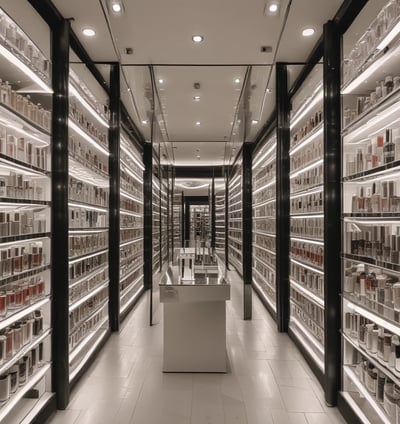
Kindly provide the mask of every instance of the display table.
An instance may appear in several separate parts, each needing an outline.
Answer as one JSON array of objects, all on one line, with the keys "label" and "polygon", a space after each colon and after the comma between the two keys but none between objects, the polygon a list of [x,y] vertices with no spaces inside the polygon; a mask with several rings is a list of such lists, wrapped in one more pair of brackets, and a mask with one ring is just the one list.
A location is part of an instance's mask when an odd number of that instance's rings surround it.
[{"label": "display table", "polygon": [[188,283],[180,280],[177,267],[170,267],[165,277],[160,284],[160,300],[164,307],[164,339],[163,372],[227,372],[226,341],[226,313],[225,302],[230,299],[230,285],[217,273],[207,273],[200,277],[196,273],[194,282]]}]

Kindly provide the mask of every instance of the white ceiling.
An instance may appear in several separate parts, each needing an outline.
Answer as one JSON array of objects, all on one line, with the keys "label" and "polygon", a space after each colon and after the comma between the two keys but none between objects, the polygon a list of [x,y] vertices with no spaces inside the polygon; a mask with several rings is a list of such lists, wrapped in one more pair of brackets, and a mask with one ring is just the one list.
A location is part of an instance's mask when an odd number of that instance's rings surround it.
[{"label": "white ceiling", "polygon": [[[125,13],[118,18],[108,12],[106,0],[53,0],[54,4],[64,17],[73,18],[72,27],[92,59],[97,62],[120,60],[123,65],[122,100],[146,140],[151,139],[151,105],[155,87],[160,102],[156,101],[157,121],[164,120],[161,126],[166,129],[158,143],[164,141],[173,154],[176,165],[191,163],[201,165],[230,163],[233,147],[238,148],[246,133],[246,141],[252,141],[275,107],[275,70],[271,65],[277,61],[305,61],[322,32],[323,24],[334,16],[343,0],[280,0],[280,12],[277,17],[263,13],[269,0],[199,0],[124,0]],[[0,4],[10,7],[18,15],[18,9],[24,0],[0,0]],[[308,25],[316,29],[314,36],[307,38],[301,37],[301,30]],[[81,31],[86,25],[96,29],[96,36],[91,38],[84,37]],[[204,35],[204,42],[196,46],[191,40],[191,36],[197,33]],[[249,65],[253,65],[248,76],[248,84],[243,88],[244,76]],[[272,46],[272,53],[261,53],[260,46]],[[148,65],[153,65],[155,82],[153,87]],[[201,159],[195,159],[194,152],[200,145]],[[201,102],[194,102],[192,98],[195,92],[200,94]],[[124,50],[127,46],[133,49],[133,55],[125,55]],[[201,82],[200,90],[193,90],[193,82]],[[292,82],[301,69],[297,67],[291,77]],[[233,80],[238,76],[242,82],[236,85]],[[238,114],[238,99],[243,113]],[[157,82],[161,77],[166,81],[162,85]],[[260,121],[252,125],[248,123],[252,119]],[[237,124],[240,118],[247,123]],[[200,120],[200,127],[194,124]],[[273,90],[267,93],[267,87]]]}]

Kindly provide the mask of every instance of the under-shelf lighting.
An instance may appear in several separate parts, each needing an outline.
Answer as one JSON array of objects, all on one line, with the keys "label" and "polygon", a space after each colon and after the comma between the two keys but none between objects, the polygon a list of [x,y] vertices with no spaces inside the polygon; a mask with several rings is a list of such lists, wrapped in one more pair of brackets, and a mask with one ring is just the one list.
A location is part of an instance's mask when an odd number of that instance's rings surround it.
[{"label": "under-shelf lighting", "polygon": [[298,122],[316,105],[323,100],[323,93],[322,84],[317,87],[317,88],[313,94],[312,99],[307,105],[307,101],[303,107],[299,108],[296,115],[292,121],[290,123],[290,127],[291,129],[295,127]]},{"label": "under-shelf lighting", "polygon": [[308,243],[311,244],[319,245],[320,246],[324,246],[324,242],[310,239],[307,239],[299,237],[290,237],[290,241],[291,240]]},{"label": "under-shelf lighting", "polygon": [[400,20],[384,38],[378,45],[377,48],[378,50],[382,50],[387,46],[388,46],[393,39],[399,34],[400,30]]},{"label": "under-shelf lighting", "polygon": [[308,265],[307,265],[292,258],[290,258],[291,262],[292,262],[304,268],[317,273],[321,275],[324,275],[324,273],[323,271]]},{"label": "under-shelf lighting", "polygon": [[[121,307],[120,312],[121,314],[125,312],[132,303],[142,294],[143,288],[142,288],[138,290],[134,295],[126,304]],[[137,279],[135,283],[133,283],[133,289],[136,285],[138,280]],[[124,295],[124,296],[128,294],[129,292],[128,290]]]},{"label": "under-shelf lighting", "polygon": [[142,201],[131,195],[125,192],[121,189],[120,191],[120,195],[131,200],[135,201],[136,203],[143,204],[143,201]]},{"label": "under-shelf lighting", "polygon": [[99,151],[107,156],[111,155],[110,154],[109,151],[107,151],[105,147],[103,147],[98,143],[101,143],[96,141],[78,126],[75,122],[70,119],[69,118],[68,123],[69,127],[72,129]]},{"label": "under-shelf lighting", "polygon": [[44,93],[50,94],[54,92],[45,82],[40,79],[34,71],[33,71],[25,64],[16,57],[4,47],[0,44],[0,53],[4,58],[10,62],[15,66],[34,82],[42,88]]},{"label": "under-shelf lighting", "polygon": [[307,139],[302,142],[301,140],[298,145],[297,145],[290,151],[289,155],[291,156],[295,153],[300,149],[304,147],[310,143],[323,133],[323,127],[320,128],[320,129],[313,134],[308,137]]},{"label": "under-shelf lighting", "polygon": [[94,253],[82,256],[76,259],[73,259],[69,261],[69,265],[70,265],[74,264],[83,260],[89,259],[100,255],[104,253],[108,252],[108,249],[105,249]]},{"label": "under-shelf lighting", "polygon": [[49,145],[49,141],[47,141],[47,142],[24,130],[22,128],[15,125],[11,122],[6,119],[0,118],[0,122],[6,126],[6,127],[14,130],[24,135],[30,139],[35,140],[38,142],[47,146]]},{"label": "under-shelf lighting", "polygon": [[296,280],[290,279],[290,282],[292,286],[296,288],[296,290],[300,292],[305,296],[307,297],[315,303],[317,303],[319,306],[324,307],[324,300],[319,297],[300,284],[295,281]]},{"label": "under-shelf lighting", "polygon": [[271,186],[274,184],[275,184],[276,180],[274,177],[272,180],[263,186],[257,189],[252,193],[255,194],[262,190]]},{"label": "under-shelf lighting", "polygon": [[[144,166],[140,163],[138,159],[128,150],[128,148],[121,144],[121,148],[124,152],[125,153],[132,159],[139,168],[143,171],[145,170]],[[122,136],[121,138],[127,143],[128,143]]]},{"label": "under-shelf lighting", "polygon": [[108,209],[107,208],[95,207],[95,206],[78,203],[72,202],[68,202],[68,206],[71,207],[80,208],[94,211],[99,212],[107,213],[108,211]]},{"label": "under-shelf lighting", "polygon": [[[313,335],[310,332],[298,319],[291,315],[290,319],[301,331],[304,335],[321,354],[324,355],[324,349],[321,343],[315,339]],[[315,354],[315,352],[313,352],[315,356],[315,359],[319,359],[320,360]],[[304,345],[308,345],[308,343],[304,343]]]},{"label": "under-shelf lighting", "polygon": [[253,283],[257,288],[260,295],[261,293],[262,298],[266,301],[275,313],[276,313],[276,306],[267,295],[266,295],[261,287],[257,281],[253,279]]},{"label": "under-shelf lighting", "polygon": [[292,173],[289,178],[292,179],[305,172],[318,166],[323,163],[323,159],[319,159],[319,160],[299,170]]},{"label": "under-shelf lighting", "polygon": [[82,297],[76,301],[69,305],[69,312],[71,313],[81,305],[94,296],[99,293],[104,289],[108,287],[109,281],[110,280],[107,280],[99,286]]},{"label": "under-shelf lighting", "polygon": [[94,108],[79,92],[70,82],[69,86],[69,90],[71,95],[77,98],[78,100],[82,105],[96,120],[104,126],[108,128],[109,128],[109,124],[108,123]]},{"label": "under-shelf lighting", "polygon": [[272,146],[254,163],[253,168],[257,168],[258,165],[267,157],[276,149],[276,142],[274,142]]}]

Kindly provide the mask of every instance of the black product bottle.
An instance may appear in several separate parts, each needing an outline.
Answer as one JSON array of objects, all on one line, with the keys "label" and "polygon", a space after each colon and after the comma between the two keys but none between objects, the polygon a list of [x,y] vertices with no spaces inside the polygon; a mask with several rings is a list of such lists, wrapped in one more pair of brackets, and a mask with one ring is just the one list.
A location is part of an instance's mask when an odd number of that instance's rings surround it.
[{"label": "black product bottle", "polygon": [[393,142],[392,141],[392,132],[389,128],[386,131],[386,136],[385,143],[383,148],[384,162],[386,164],[394,161],[395,155],[395,147]]}]

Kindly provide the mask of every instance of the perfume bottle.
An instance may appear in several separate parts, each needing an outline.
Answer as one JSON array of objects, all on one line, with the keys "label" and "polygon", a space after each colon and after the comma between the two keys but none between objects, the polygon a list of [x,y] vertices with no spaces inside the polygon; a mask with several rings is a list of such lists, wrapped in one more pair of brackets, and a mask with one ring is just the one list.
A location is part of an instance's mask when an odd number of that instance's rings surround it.
[{"label": "perfume bottle", "polygon": [[385,143],[383,147],[383,151],[384,163],[386,164],[394,161],[395,157],[395,146],[393,142],[392,141],[392,132],[390,129],[386,129],[385,138]]}]

